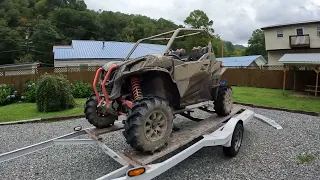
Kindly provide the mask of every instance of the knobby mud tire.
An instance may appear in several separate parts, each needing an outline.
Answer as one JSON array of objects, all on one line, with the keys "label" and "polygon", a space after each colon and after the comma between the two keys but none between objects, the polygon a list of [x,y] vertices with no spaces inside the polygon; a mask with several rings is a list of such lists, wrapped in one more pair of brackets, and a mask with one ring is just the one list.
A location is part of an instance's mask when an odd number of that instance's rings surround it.
[{"label": "knobby mud tire", "polygon": [[[126,139],[127,143],[134,149],[140,152],[151,154],[158,150],[166,145],[169,139],[172,132],[173,126],[173,121],[174,117],[168,104],[168,102],[160,98],[154,97],[146,97],[134,103],[132,108],[128,115],[127,119],[125,123],[123,134]],[[152,140],[150,136],[150,130],[148,130],[151,126],[147,125],[151,122],[155,123],[157,121],[157,126],[162,126],[158,124],[167,123],[160,132],[159,139]],[[151,116],[155,113],[156,120],[152,120]]]},{"label": "knobby mud tire", "polygon": [[97,113],[97,106],[98,102],[96,97],[95,95],[91,95],[87,100],[85,104],[85,111],[84,109],[85,117],[89,123],[95,126],[96,128],[100,129],[104,128],[111,127],[117,119],[117,116],[113,115],[109,115],[101,116]]},{"label": "knobby mud tire", "polygon": [[232,109],[233,104],[232,95],[232,88],[229,86],[220,86],[218,90],[218,93],[217,98],[214,102],[214,109],[217,115],[220,116],[226,116],[230,114]]}]

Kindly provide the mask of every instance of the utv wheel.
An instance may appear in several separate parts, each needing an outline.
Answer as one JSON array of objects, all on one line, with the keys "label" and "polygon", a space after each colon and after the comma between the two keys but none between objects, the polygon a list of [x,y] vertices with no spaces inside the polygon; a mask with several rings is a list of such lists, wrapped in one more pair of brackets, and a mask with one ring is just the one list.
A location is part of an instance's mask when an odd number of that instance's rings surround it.
[{"label": "utv wheel", "polygon": [[232,97],[232,88],[229,86],[220,86],[218,90],[218,94],[217,98],[214,102],[214,109],[218,116],[226,116],[230,114],[232,109],[233,102]]},{"label": "utv wheel", "polygon": [[233,133],[231,141],[231,146],[229,147],[223,147],[223,151],[226,156],[231,157],[235,157],[238,153],[240,149],[242,143],[243,137],[243,133],[244,129],[242,124],[238,122]]},{"label": "utv wheel", "polygon": [[96,97],[95,95],[91,95],[87,100],[85,104],[85,111],[84,109],[85,116],[89,123],[100,129],[105,128],[112,126],[117,118],[117,116],[111,115],[103,115],[105,116],[100,115],[98,111],[97,110],[97,106],[98,102]]},{"label": "utv wheel", "polygon": [[173,124],[173,115],[167,101],[160,98],[143,98],[135,103],[125,122],[125,129],[123,132],[124,137],[125,137],[128,144],[134,149],[141,152],[153,153],[153,152],[161,148],[166,144],[169,139],[172,132]]}]

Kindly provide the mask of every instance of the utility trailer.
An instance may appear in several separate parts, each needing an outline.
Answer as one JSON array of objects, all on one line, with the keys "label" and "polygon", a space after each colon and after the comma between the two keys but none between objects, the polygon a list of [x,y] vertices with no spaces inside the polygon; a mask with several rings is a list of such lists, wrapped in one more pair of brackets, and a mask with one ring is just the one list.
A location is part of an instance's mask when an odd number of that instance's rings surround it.
[{"label": "utility trailer", "polygon": [[[9,152],[0,155],[0,162],[8,161],[12,159],[44,149],[55,145],[90,144],[98,144],[107,155],[124,166],[97,179],[98,180],[104,180],[115,179],[119,180],[130,179],[152,179],[168,170],[176,165],[202,148],[210,146],[222,146],[224,154],[229,157],[233,157],[237,155],[240,149],[242,143],[244,127],[247,122],[255,117],[278,129],[282,129],[282,127],[274,121],[259,114],[255,114],[253,111],[234,105],[230,115],[225,117],[219,117],[215,114],[205,119],[197,119],[193,118],[194,121],[200,121],[195,125],[191,125],[179,130],[174,131],[167,146],[153,154],[143,154],[133,150],[130,146],[126,149],[116,152],[108,147],[101,136],[111,132],[119,131],[124,127],[122,122],[116,122],[112,127],[103,129],[90,128],[84,129],[81,127],[75,127],[74,132],[55,138],[26,147]],[[214,113],[208,109],[208,104],[201,103],[186,108],[184,112],[175,112],[186,117],[191,117],[185,112],[189,112],[193,109],[197,108],[204,111]],[[152,163],[157,160],[191,143],[193,144],[164,161],[159,163]],[[71,139],[82,135],[89,135],[90,139]]]}]

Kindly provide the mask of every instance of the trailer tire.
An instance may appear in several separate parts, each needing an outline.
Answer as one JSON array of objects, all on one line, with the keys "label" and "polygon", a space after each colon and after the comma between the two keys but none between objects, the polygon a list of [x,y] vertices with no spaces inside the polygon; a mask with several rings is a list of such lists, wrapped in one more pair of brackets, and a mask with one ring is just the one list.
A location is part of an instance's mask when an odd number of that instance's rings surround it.
[{"label": "trailer tire", "polygon": [[129,113],[126,121],[125,122],[123,134],[126,139],[126,142],[134,149],[138,151],[151,154],[158,150],[167,144],[173,129],[173,115],[167,101],[163,99],[156,97],[146,97],[134,103],[133,107]]},{"label": "trailer tire", "polygon": [[232,88],[229,86],[219,86],[218,89],[218,94],[216,99],[214,102],[214,109],[217,115],[220,116],[226,116],[230,114],[232,109],[233,102],[232,97]]},{"label": "trailer tire", "polygon": [[231,141],[231,146],[229,147],[223,147],[223,151],[226,156],[230,157],[234,157],[238,154],[242,143],[243,137],[244,128],[242,123],[238,122],[234,130]]},{"label": "trailer tire", "polygon": [[97,104],[98,102],[95,94],[94,94],[87,98],[87,99],[84,110],[85,117],[88,121],[89,123],[93,125],[97,128],[99,129],[106,128],[112,126],[117,119],[117,116],[113,115],[100,116],[97,112]]}]

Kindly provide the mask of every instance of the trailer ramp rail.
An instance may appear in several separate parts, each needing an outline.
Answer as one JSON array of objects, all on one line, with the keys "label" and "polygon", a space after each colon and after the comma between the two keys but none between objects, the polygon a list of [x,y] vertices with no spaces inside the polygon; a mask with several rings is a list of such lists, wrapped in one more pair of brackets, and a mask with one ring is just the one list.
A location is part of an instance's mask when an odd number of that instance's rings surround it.
[{"label": "trailer ramp rail", "polygon": [[[243,133],[243,128],[251,119],[255,118],[264,122],[272,126],[277,129],[282,129],[282,127],[273,120],[256,113],[250,110],[235,106],[230,115],[226,117],[210,117],[198,123],[194,126],[173,133],[173,136],[165,149],[152,155],[146,155],[140,154],[129,148],[122,151],[115,152],[104,143],[100,135],[116,131],[123,129],[123,124],[120,122],[115,123],[112,127],[104,129],[89,128],[83,129],[80,127],[75,127],[74,132],[39,143],[9,152],[0,155],[0,163],[7,161],[41,150],[45,149],[54,145],[68,145],[91,144],[98,144],[107,155],[124,166],[97,179],[98,180],[104,180],[115,179],[119,180],[130,179],[151,179],[163,173],[173,167],[201,149],[201,148],[211,146],[222,146],[225,154],[232,157],[236,156],[239,151],[242,141]],[[152,162],[197,139],[200,138],[197,142],[164,161],[159,163],[152,164]],[[91,139],[71,139],[81,135],[89,135]]]}]

